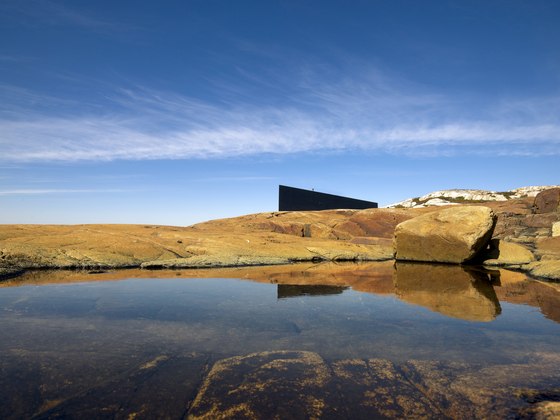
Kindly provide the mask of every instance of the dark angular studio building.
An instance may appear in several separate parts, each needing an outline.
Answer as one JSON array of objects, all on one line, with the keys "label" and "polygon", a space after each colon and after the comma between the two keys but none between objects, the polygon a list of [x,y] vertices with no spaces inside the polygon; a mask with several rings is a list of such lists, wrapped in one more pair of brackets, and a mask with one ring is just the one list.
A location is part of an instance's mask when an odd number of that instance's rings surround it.
[{"label": "dark angular studio building", "polygon": [[315,210],[348,209],[357,209],[378,208],[378,203],[345,197],[286,186],[280,184],[279,189],[279,211],[292,211]]}]

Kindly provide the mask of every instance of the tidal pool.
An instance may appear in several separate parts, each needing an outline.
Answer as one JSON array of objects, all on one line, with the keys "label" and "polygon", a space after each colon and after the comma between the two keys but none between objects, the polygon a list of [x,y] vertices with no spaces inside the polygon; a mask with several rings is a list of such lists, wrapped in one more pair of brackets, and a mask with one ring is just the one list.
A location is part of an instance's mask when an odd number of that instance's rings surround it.
[{"label": "tidal pool", "polygon": [[245,269],[153,272],[127,271],[108,273],[38,272],[0,283],[0,418],[332,418],[413,417],[450,418],[497,417],[531,417],[542,402],[560,401],[560,287],[526,278],[523,274],[504,271],[465,270],[460,267],[381,263],[377,264],[300,266]]}]

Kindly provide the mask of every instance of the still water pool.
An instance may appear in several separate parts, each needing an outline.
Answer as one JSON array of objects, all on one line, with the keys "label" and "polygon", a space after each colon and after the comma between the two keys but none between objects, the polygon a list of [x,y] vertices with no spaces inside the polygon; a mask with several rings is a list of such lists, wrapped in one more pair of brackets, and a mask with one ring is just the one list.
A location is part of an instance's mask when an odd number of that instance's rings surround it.
[{"label": "still water pool", "polygon": [[72,273],[36,273],[3,283],[0,292],[0,418],[134,418],[341,418],[412,417],[465,418],[496,416],[530,417],[539,403],[560,400],[560,287],[532,280],[518,273],[466,271],[459,267],[370,264],[335,266],[301,266],[208,272],[236,278],[184,278],[199,272],[157,272],[158,278],[133,278],[138,272],[86,274]]}]

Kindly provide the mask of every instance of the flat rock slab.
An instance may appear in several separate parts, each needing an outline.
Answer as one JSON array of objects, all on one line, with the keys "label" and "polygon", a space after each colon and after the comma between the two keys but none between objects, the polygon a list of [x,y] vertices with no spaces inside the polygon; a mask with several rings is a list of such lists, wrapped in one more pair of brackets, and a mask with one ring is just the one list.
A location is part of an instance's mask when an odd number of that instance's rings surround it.
[{"label": "flat rock slab", "polygon": [[457,263],[464,263],[474,259],[477,255],[488,243],[492,235],[496,222],[496,216],[490,208],[482,206],[456,206],[425,214],[401,223],[396,227],[394,240],[395,258],[398,260],[428,262]]},{"label": "flat rock slab", "polygon": [[0,231],[0,275],[19,270],[38,268],[98,269],[138,267],[149,268],[195,268],[287,264],[292,262],[326,260],[374,261],[392,259],[392,245],[386,241],[373,241],[369,243],[350,243],[354,237],[351,231],[361,236],[377,232],[390,238],[395,225],[410,216],[402,210],[389,210],[377,212],[348,211],[264,213],[214,221],[188,227],[141,225],[86,225],[64,226],[42,225],[1,225]]},{"label": "flat rock slab", "polygon": [[536,243],[536,253],[540,260],[560,260],[560,235],[555,237],[539,239]]}]

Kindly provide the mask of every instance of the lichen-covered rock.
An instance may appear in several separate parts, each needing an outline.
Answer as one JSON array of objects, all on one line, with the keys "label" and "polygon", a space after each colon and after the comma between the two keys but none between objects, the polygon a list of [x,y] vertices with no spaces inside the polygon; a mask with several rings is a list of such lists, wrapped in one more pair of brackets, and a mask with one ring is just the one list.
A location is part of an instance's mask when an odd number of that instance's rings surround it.
[{"label": "lichen-covered rock", "polygon": [[243,418],[261,419],[268,418],[292,418],[295,412],[302,418],[319,418],[323,416],[334,417],[337,412],[326,403],[335,398],[339,398],[335,388],[329,389],[328,385],[332,380],[332,375],[328,366],[318,354],[306,351],[277,351],[258,353],[221,360],[215,364],[204,381],[199,392],[190,409],[188,417],[192,419]]},{"label": "lichen-covered rock", "polygon": [[531,251],[526,247],[520,244],[508,242],[494,238],[490,243],[489,249],[485,251],[481,257],[484,265],[493,266],[518,266],[535,261],[535,258]]},{"label": "lichen-covered rock", "polygon": [[482,206],[456,206],[416,217],[401,223],[395,229],[394,243],[395,257],[398,260],[430,262],[459,263],[464,263],[474,259],[477,255],[489,242],[496,222],[496,216],[490,208]]},{"label": "lichen-covered rock", "polygon": [[[412,360],[397,362],[381,358],[326,360],[316,353],[308,351],[286,351],[279,350],[232,357],[217,361],[204,379],[196,397],[189,407],[187,419],[213,419],[238,418],[261,419],[296,418],[433,418],[442,419],[503,418],[532,418],[535,414],[543,416],[535,418],[552,418],[558,411],[554,400],[559,390],[549,387],[558,377],[558,355],[549,353],[527,356],[523,363],[497,364],[483,366],[457,362],[445,362],[426,360]],[[529,400],[536,399],[540,404],[532,404]]]}]

